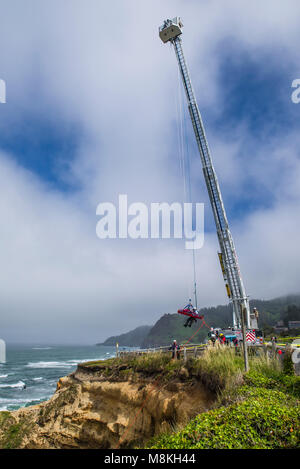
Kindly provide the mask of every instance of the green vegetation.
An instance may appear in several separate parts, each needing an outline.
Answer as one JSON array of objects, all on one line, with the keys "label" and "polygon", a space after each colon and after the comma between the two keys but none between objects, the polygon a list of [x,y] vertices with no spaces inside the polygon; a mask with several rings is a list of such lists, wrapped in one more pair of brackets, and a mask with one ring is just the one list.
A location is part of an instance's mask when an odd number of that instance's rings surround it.
[{"label": "green vegetation", "polygon": [[[197,330],[200,325],[199,321],[193,328],[186,328],[182,326],[187,318],[183,316],[176,313],[177,314],[166,314],[161,317],[152,328],[142,344],[142,348],[170,345],[175,338],[179,344],[188,340],[191,336]],[[208,330],[203,326],[197,334],[193,337],[192,342],[195,343],[202,343],[207,336]]]},{"label": "green vegetation", "polygon": [[7,411],[1,411],[0,414],[0,426],[3,426],[7,420],[11,417],[11,413]]},{"label": "green vegetation", "polygon": [[95,369],[103,370],[107,367],[109,369],[113,367],[113,366],[117,361],[117,359],[115,358],[109,358],[111,359],[94,361],[86,362],[82,363],[78,365],[78,368],[85,368],[90,369],[94,371],[98,371]]},{"label": "green vegetation", "polygon": [[[284,337],[279,336],[281,337],[278,339],[278,343],[282,344],[286,344],[291,343],[295,340],[298,339],[298,340],[300,339],[300,335],[295,335],[294,332],[296,331],[293,331],[293,335]],[[266,340],[271,340],[271,337],[267,337]]]},{"label": "green vegetation", "polygon": [[171,353],[153,353],[138,355],[130,355],[121,359],[109,359],[104,361],[90,362],[80,364],[78,368],[81,368],[100,373],[105,378],[120,380],[126,380],[130,377],[133,379],[138,376],[151,377],[158,377],[162,384],[166,379],[176,378],[183,365],[182,360],[171,360]]},{"label": "green vegetation", "polygon": [[299,444],[300,433],[299,418],[300,377],[284,374],[277,360],[268,362],[261,356],[255,356],[250,359],[251,370],[248,374],[243,373],[242,357],[234,354],[229,348],[225,350],[211,350],[203,358],[187,363],[187,367],[199,376],[205,384],[218,393],[219,397],[216,406],[213,410],[199,415],[194,419],[182,430],[171,434],[164,434],[152,440],[147,446],[148,448],[193,449],[240,449],[257,448],[261,449],[274,448],[296,448]]},{"label": "green vegetation", "polygon": [[[123,378],[135,373],[145,376],[173,377],[176,378],[179,374],[180,370],[185,369],[190,379],[195,379],[202,382],[206,388],[217,395],[222,396],[226,390],[243,382],[244,378],[244,362],[241,350],[229,347],[213,347],[205,350],[203,354],[197,359],[190,358],[184,363],[182,359],[176,360],[171,360],[171,352],[167,353],[157,353],[129,354],[119,359],[113,358],[105,360],[86,362],[79,365],[79,369],[85,369],[91,372],[98,372],[105,377]],[[286,377],[283,373],[289,374],[293,373],[293,366],[289,355],[284,360],[280,361],[278,359],[266,361],[263,350],[257,351],[253,351],[249,350],[251,369],[259,371],[264,374],[278,372],[278,380],[281,375]]]},{"label": "green vegetation", "polygon": [[162,436],[151,444],[150,448],[195,449],[245,449],[254,448],[258,449],[277,448],[296,448],[299,443],[299,414],[295,402],[286,403],[286,394],[278,391],[254,388],[251,392],[250,387],[244,387],[243,391],[248,393],[248,397],[241,402],[225,407],[220,408],[198,416],[186,426],[184,430],[175,434]]},{"label": "green vegetation", "polygon": [[282,319],[285,326],[287,326],[289,321],[300,321],[300,309],[299,305],[295,304],[289,304],[281,316],[281,320]]},{"label": "green vegetation", "polygon": [[3,445],[2,447],[5,449],[11,449],[18,448],[21,442],[22,438],[22,425],[20,424],[14,424],[10,425],[6,432],[5,436],[2,443]]},{"label": "green vegetation", "polygon": [[[283,360],[277,356],[272,359],[265,356],[263,352],[253,352],[249,359],[251,372],[245,373],[243,359],[238,348],[215,346],[206,349],[199,358],[189,358],[185,363],[181,360],[171,360],[171,353],[133,354],[121,359],[110,359],[103,361],[83,363],[78,366],[92,373],[96,372],[105,379],[116,380],[132,380],[139,383],[142,390],[146,383],[158,384],[172,390],[172,386],[177,386],[179,381],[188,383],[187,388],[200,381],[214,400],[214,407],[209,411],[200,414],[181,429],[175,427],[177,422],[173,421],[173,432],[156,436],[147,444],[147,448],[160,449],[207,449],[240,449],[257,448],[261,449],[282,448],[298,448],[300,435],[299,418],[300,378],[294,375],[288,350]],[[24,416],[20,421],[11,412],[0,412],[0,448],[19,448],[34,424],[43,426],[49,420],[53,419],[66,403],[71,404],[75,400],[77,383],[61,390],[56,399],[39,409],[39,413],[34,423]]]},{"label": "green vegetation", "polygon": [[[259,321],[261,325],[261,327],[265,328],[265,326],[274,326],[277,321],[283,320],[286,325],[288,320],[297,320],[299,316],[300,310],[300,295],[290,295],[265,301],[263,300],[250,300],[250,307],[256,307],[260,313]],[[295,307],[299,311],[297,312],[295,311]]]},{"label": "green vegetation", "polygon": [[[267,332],[274,335],[273,328],[277,322],[281,319],[286,322],[288,320],[297,320],[300,310],[300,295],[288,295],[290,296],[278,298],[271,300],[250,300],[250,308],[256,307],[260,313],[259,320],[260,327],[264,329],[267,328]],[[157,346],[168,345],[174,338],[179,342],[185,342],[197,329],[200,325],[199,321],[193,328],[184,328],[183,325],[185,318],[177,313],[174,314],[166,314],[161,317],[153,327],[143,341],[141,346],[145,348]],[[216,307],[200,308],[201,314],[205,315],[205,320],[209,326],[218,327],[228,327],[232,321],[232,309],[231,305],[220,305]],[[197,334],[192,339],[193,343],[201,343],[207,336],[207,329],[204,325]]]}]

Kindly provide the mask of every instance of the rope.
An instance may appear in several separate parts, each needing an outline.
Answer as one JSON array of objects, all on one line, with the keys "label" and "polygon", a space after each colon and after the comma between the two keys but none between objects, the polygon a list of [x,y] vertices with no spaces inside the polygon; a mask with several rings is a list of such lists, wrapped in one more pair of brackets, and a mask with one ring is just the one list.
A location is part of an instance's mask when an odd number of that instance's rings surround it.
[{"label": "rope", "polygon": [[[183,203],[190,201],[191,196],[190,191],[190,186],[189,167],[186,160],[185,153],[185,149],[187,149],[187,142],[185,146],[184,144],[186,132],[185,116],[183,108],[184,106],[184,99],[182,86],[179,68],[177,66],[177,94],[176,99],[177,121],[177,136],[178,142],[179,156],[180,172],[183,179]],[[188,277],[185,277],[186,283],[186,290],[188,293],[188,298],[192,297],[191,283]]]},{"label": "rope", "polygon": [[189,343],[191,340],[198,332],[203,326],[204,325],[204,321],[202,318],[202,322],[200,326],[192,336],[183,344],[182,343],[183,348],[187,343]]}]

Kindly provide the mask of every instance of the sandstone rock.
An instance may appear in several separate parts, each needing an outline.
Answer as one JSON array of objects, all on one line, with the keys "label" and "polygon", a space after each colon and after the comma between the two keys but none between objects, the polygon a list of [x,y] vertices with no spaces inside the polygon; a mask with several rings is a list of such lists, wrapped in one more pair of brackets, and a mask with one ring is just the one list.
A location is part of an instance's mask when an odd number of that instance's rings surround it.
[{"label": "sandstone rock", "polygon": [[[166,383],[143,378],[119,382],[111,381],[107,378],[91,375],[90,371],[85,372],[82,366],[75,374],[59,379],[56,392],[50,400],[39,405],[23,408],[11,413],[11,417],[5,423],[0,425],[0,447],[7,445],[10,425],[14,425],[21,431],[13,444],[19,448],[59,448],[63,449],[72,448],[111,448],[134,447],[142,444],[157,434],[183,426],[192,418],[199,413],[207,410],[213,404],[213,397],[206,392],[200,383],[196,382],[191,385],[180,380],[175,383]],[[181,378],[188,378],[188,372],[183,367],[180,371]]]}]

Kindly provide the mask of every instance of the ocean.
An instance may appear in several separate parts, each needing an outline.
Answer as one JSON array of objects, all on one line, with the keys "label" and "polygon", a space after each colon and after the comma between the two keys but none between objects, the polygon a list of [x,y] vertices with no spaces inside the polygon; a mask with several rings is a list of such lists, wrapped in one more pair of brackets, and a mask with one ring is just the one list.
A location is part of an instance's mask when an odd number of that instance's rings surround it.
[{"label": "ocean", "polygon": [[55,391],[58,379],[69,374],[76,369],[77,364],[81,362],[93,360],[100,360],[113,357],[115,356],[115,347],[111,346],[69,346],[23,345],[11,345],[7,344],[6,355],[6,363],[0,363],[0,410],[15,410],[21,407],[33,405],[49,399]]}]

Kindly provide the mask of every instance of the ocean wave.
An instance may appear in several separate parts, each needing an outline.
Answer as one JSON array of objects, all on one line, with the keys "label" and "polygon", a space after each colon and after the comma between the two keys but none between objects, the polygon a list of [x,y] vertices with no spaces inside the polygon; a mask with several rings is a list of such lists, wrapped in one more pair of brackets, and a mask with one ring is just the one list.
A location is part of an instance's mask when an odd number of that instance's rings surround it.
[{"label": "ocean wave", "polygon": [[67,362],[61,362],[55,361],[51,362],[42,361],[38,362],[30,362],[26,365],[24,366],[31,368],[69,368],[73,366],[71,363]]},{"label": "ocean wave", "polygon": [[35,381],[43,380],[45,378],[41,377],[36,377],[32,379]]},{"label": "ocean wave", "polygon": [[76,360],[68,360],[68,363],[72,365],[73,366],[77,365],[77,364],[89,361],[91,361],[91,359],[80,359]]},{"label": "ocean wave", "polygon": [[0,384],[0,388],[24,388],[24,386],[26,386],[24,382],[20,380],[18,383],[10,384]]},{"label": "ocean wave", "polygon": [[3,404],[17,404],[30,402],[34,399],[30,398],[4,398],[0,397],[0,405]]},{"label": "ocean wave", "polygon": [[0,375],[0,378],[4,378],[8,377],[8,374],[3,374],[5,375]]}]

